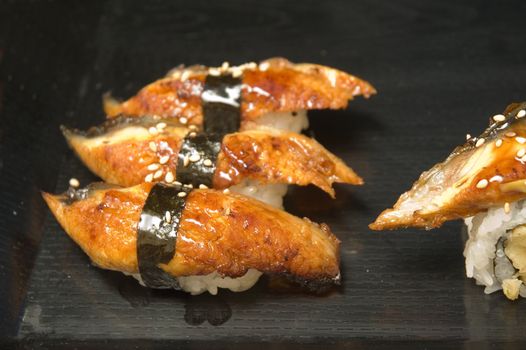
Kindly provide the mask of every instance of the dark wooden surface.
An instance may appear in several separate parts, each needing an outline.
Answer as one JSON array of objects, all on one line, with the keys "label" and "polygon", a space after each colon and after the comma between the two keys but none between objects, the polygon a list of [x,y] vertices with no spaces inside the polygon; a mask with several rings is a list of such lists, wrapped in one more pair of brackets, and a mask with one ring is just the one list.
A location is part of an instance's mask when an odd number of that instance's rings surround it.
[{"label": "dark wooden surface", "polygon": [[[101,348],[132,347],[209,347],[264,348],[263,343],[273,343],[275,348],[315,348],[319,343],[329,348],[392,348],[391,341],[408,348],[485,348],[491,345],[518,348],[525,338],[526,302],[508,302],[501,294],[483,295],[483,289],[464,277],[462,224],[456,221],[430,233],[418,231],[370,232],[366,225],[416,179],[420,172],[446,156],[469,133],[476,134],[486,128],[488,117],[501,111],[509,102],[524,100],[526,82],[526,41],[524,19],[526,3],[522,1],[304,1],[234,1],[208,2],[196,0],[183,2],[99,1],[86,3],[63,1],[21,1],[0,3],[0,232],[0,330],[5,345],[42,348],[69,347]],[[248,293],[221,292],[218,297],[193,297],[174,292],[144,290],[127,277],[91,266],[87,257],[63,232],[44,206],[38,190],[62,191],[71,175],[86,183],[95,179],[75,158],[58,132],[60,123],[83,128],[102,121],[101,94],[110,90],[117,96],[127,96],[179,63],[219,65],[226,60],[236,64],[274,56],[335,66],[369,80],[377,87],[379,94],[369,100],[357,99],[344,111],[319,111],[311,113],[312,132],[320,142],[343,158],[367,181],[363,188],[338,186],[334,202],[315,188],[292,188],[284,205],[292,213],[328,223],[342,242],[342,288],[325,297],[272,291],[264,280]]]}]

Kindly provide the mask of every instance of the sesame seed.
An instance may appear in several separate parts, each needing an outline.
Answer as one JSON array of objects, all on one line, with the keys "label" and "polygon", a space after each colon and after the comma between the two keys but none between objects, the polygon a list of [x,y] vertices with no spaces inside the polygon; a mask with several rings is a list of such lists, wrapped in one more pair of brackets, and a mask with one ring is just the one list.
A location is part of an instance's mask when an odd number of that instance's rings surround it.
[{"label": "sesame seed", "polygon": [[517,118],[521,118],[525,116],[526,116],[526,110],[520,110],[517,114]]},{"label": "sesame seed", "polygon": [[517,153],[516,155],[518,158],[522,158],[525,154],[526,156],[526,150],[524,149],[520,149]]},{"label": "sesame seed", "polygon": [[165,219],[167,223],[170,223],[171,221],[171,215],[169,211],[166,211],[165,215]]},{"label": "sesame seed", "polygon": [[501,146],[503,142],[502,139],[498,139],[495,144],[495,145],[497,148]]},{"label": "sesame seed", "polygon": [[226,61],[224,62],[223,63],[221,67],[222,70],[228,70],[228,69],[230,65],[228,64],[230,63]]},{"label": "sesame seed", "polygon": [[223,192],[225,194],[229,194],[230,192],[231,191],[227,188],[228,189],[224,189]]},{"label": "sesame seed", "polygon": [[510,137],[515,137],[516,135],[516,133],[514,132],[507,132],[505,135],[505,136]]},{"label": "sesame seed", "polygon": [[492,179],[491,177],[489,181],[492,182],[501,182],[503,181],[503,177],[499,175],[496,175],[492,177]]},{"label": "sesame seed", "polygon": [[148,174],[145,178],[145,182],[152,182],[153,178],[153,174],[149,173],[151,174]]},{"label": "sesame seed", "polygon": [[156,179],[161,177],[163,173],[163,171],[162,170],[158,170],[158,172],[157,170],[153,176],[153,178],[155,178]]},{"label": "sesame seed", "polygon": [[182,118],[179,118],[179,122],[182,124],[187,124],[188,120],[188,119],[184,117],[180,117]]},{"label": "sesame seed", "polygon": [[193,188],[193,185],[191,184],[184,184],[183,187],[189,188]]},{"label": "sesame seed", "polygon": [[191,162],[195,162],[199,161],[201,157],[200,156],[199,154],[194,154],[190,156],[189,159]]},{"label": "sesame seed", "polygon": [[156,127],[159,131],[160,130],[164,129],[167,125],[166,123],[162,122],[161,122],[157,124]]},{"label": "sesame seed", "polygon": [[506,119],[504,115],[500,114],[497,114],[492,117],[495,122],[501,122],[505,120]]},{"label": "sesame seed", "polygon": [[232,76],[235,78],[240,77],[243,73],[244,72],[240,69],[233,69],[232,72]]},{"label": "sesame seed", "polygon": [[484,144],[485,140],[484,138],[479,138],[481,139],[477,140],[476,145],[476,147],[479,147]]},{"label": "sesame seed", "polygon": [[149,165],[148,165],[147,169],[151,171],[155,171],[156,170],[160,167],[160,165],[156,163],[154,163]]},{"label": "sesame seed", "polygon": [[196,125],[192,124],[193,125],[189,125],[188,127],[190,130],[194,130],[194,131],[198,129],[198,127]]},{"label": "sesame seed", "polygon": [[153,127],[150,127],[148,130],[150,134],[154,135],[158,134],[158,132],[157,128]]},{"label": "sesame seed", "polygon": [[69,185],[72,187],[76,188],[80,186],[80,185],[79,181],[75,178],[71,178],[69,181]]},{"label": "sesame seed", "polygon": [[510,205],[507,201],[504,205],[504,210],[507,215],[510,211]]},{"label": "sesame seed", "polygon": [[211,160],[209,159],[205,159],[203,162],[204,165],[208,167],[212,166],[213,164]]},{"label": "sesame seed", "polygon": [[526,164],[526,155],[520,158],[521,163],[522,162],[525,162]]},{"label": "sesame seed", "polygon": [[208,189],[208,187],[206,186],[207,185],[201,184],[199,185],[199,189]]},{"label": "sesame seed", "polygon": [[187,80],[189,78],[190,74],[190,72],[186,70],[182,73],[181,77],[181,81],[183,81],[183,82]]},{"label": "sesame seed", "polygon": [[186,196],[187,195],[186,192],[179,192],[178,195],[178,197],[182,197],[181,198]]},{"label": "sesame seed", "polygon": [[174,181],[174,184],[178,186],[181,186],[182,184],[182,183],[178,181]]},{"label": "sesame seed", "polygon": [[522,144],[526,143],[526,138],[518,136],[514,139],[519,143]]},{"label": "sesame seed", "polygon": [[165,155],[165,156],[160,157],[159,162],[160,164],[164,164],[167,163],[170,157],[169,155]]},{"label": "sesame seed", "polygon": [[175,179],[173,173],[169,171],[169,173],[168,171],[165,177],[165,182],[170,183],[172,183],[174,180]]},{"label": "sesame seed", "polygon": [[259,70],[264,71],[266,71],[270,66],[271,65],[267,62],[264,62],[259,65]]},{"label": "sesame seed", "polygon": [[188,154],[187,156],[186,154],[183,160],[183,166],[186,167],[188,166],[190,161],[189,160]]},{"label": "sesame seed", "polygon": [[149,148],[154,152],[158,151],[157,150],[157,146],[155,142],[153,141],[152,140],[149,144]]},{"label": "sesame seed", "polygon": [[471,135],[469,134],[470,133],[466,134],[466,140],[467,140],[471,139]]},{"label": "sesame seed", "polygon": [[209,74],[213,76],[219,76],[221,73],[219,69],[215,68],[209,68]]},{"label": "sesame seed", "polygon": [[479,181],[476,185],[477,188],[482,189],[488,186],[488,180],[484,179],[483,179]]}]

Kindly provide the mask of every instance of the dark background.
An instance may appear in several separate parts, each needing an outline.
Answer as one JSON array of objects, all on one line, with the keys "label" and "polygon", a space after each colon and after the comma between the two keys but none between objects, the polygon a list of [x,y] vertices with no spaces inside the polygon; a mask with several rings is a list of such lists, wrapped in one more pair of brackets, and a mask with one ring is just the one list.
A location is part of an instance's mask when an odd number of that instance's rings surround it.
[{"label": "dark background", "polygon": [[[0,1],[0,327],[3,344],[30,348],[79,347],[172,347],[182,345],[201,349],[207,347],[265,348],[271,342],[273,348],[314,348],[321,344],[328,348],[390,348],[394,347],[483,349],[498,346],[520,348],[525,338],[526,301],[509,302],[502,294],[485,295],[482,288],[464,277],[462,224],[456,221],[430,232],[416,231],[372,232],[366,227],[382,209],[391,205],[422,171],[443,158],[470,133],[474,135],[485,129],[489,116],[502,111],[509,102],[524,100],[526,42],[525,1],[293,1],[105,1],[82,2],[61,1]],[[219,65],[225,60],[237,65],[281,55],[295,61],[315,62],[340,68],[370,81],[380,92],[370,100],[356,99],[346,111],[318,111],[310,113],[312,132],[321,143],[344,159],[367,181],[363,188],[338,186],[336,201],[313,188],[293,188],[285,200],[286,209],[297,215],[328,223],[342,242],[342,287],[323,298],[269,287],[270,281],[264,279],[248,293],[221,292],[218,297],[192,297],[176,292],[148,291],[118,273],[98,270],[63,232],[46,209],[38,191],[63,191],[72,175],[85,184],[94,179],[68,149],[57,127],[62,124],[84,128],[102,121],[101,94],[111,90],[115,96],[126,97],[180,63]]]}]

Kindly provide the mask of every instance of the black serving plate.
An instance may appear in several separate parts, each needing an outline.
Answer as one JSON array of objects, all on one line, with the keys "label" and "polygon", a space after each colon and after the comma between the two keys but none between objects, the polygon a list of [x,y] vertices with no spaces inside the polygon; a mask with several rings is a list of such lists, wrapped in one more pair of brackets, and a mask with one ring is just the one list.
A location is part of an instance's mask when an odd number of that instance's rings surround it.
[{"label": "black serving plate", "polygon": [[[5,1],[0,4],[0,276],[0,325],[3,346],[36,348],[226,348],[366,348],[488,348],[494,344],[520,349],[525,339],[526,301],[510,302],[501,294],[485,295],[482,288],[464,277],[462,222],[451,222],[432,232],[413,230],[373,233],[366,226],[418,177],[419,173],[445,157],[468,133],[477,134],[487,126],[489,116],[502,111],[509,102],[526,100],[526,40],[524,20],[525,1],[318,1],[190,1],[183,2],[107,1],[80,2],[62,1]],[[60,124],[84,128],[102,121],[101,94],[111,90],[114,95],[126,97],[180,63],[218,65],[225,60],[235,64],[281,55],[292,60],[314,62],[338,67],[371,81],[380,93],[369,100],[358,99],[345,111],[318,111],[311,113],[311,130],[320,142],[347,161],[367,181],[363,187],[337,186],[336,201],[314,188],[292,188],[284,201],[289,212],[328,223],[341,241],[342,287],[323,297],[271,287],[272,282],[265,278],[247,293],[220,292],[219,296],[189,296],[179,292],[146,290],[122,274],[97,269],[60,228],[43,203],[39,191],[60,192],[66,188],[68,179],[74,175],[84,184],[95,180],[67,147],[59,131]]]}]

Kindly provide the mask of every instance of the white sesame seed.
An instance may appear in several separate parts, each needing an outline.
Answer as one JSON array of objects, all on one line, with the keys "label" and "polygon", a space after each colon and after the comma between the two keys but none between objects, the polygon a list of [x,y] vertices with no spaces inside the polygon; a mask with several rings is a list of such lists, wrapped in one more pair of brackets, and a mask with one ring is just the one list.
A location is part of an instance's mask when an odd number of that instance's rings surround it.
[{"label": "white sesame seed", "polygon": [[517,152],[516,156],[519,158],[522,158],[525,154],[526,156],[526,149],[521,149]]},{"label": "white sesame seed", "polygon": [[149,148],[154,152],[158,151],[157,150],[157,146],[155,142],[153,141],[152,140],[149,144]]},{"label": "white sesame seed", "polygon": [[71,178],[69,181],[69,185],[72,187],[76,188],[80,186],[80,185],[79,181],[75,178]]},{"label": "white sesame seed", "polygon": [[467,140],[471,139],[471,135],[469,134],[470,133],[466,134],[466,140]]},{"label": "white sesame seed", "polygon": [[505,135],[505,136],[510,137],[515,137],[516,135],[516,133],[514,132],[507,132]]},{"label": "white sesame seed", "polygon": [[222,70],[228,70],[228,69],[230,65],[228,64],[230,63],[226,61],[224,62],[223,63],[221,67]]},{"label": "white sesame seed", "polygon": [[264,71],[266,71],[270,66],[271,65],[267,62],[264,62],[259,65],[259,70]]},{"label": "white sesame seed", "polygon": [[497,114],[492,117],[495,122],[501,122],[505,120],[506,119],[504,115],[500,114]]},{"label": "white sesame seed", "polygon": [[186,196],[187,195],[186,192],[179,192],[178,195],[178,197],[182,197],[181,198]]},{"label": "white sesame seed", "polygon": [[181,186],[182,184],[182,183],[178,181],[174,181],[174,184],[178,186]]},{"label": "white sesame seed", "polygon": [[167,223],[170,223],[171,221],[171,215],[169,211],[166,211],[165,215],[165,219]]},{"label": "white sesame seed", "polygon": [[482,189],[488,186],[488,180],[484,179],[483,179],[479,181],[476,185],[477,188]]},{"label": "white sesame seed", "polygon": [[158,134],[158,132],[157,128],[153,127],[150,127],[148,130],[150,134],[154,135]]},{"label": "white sesame seed", "polygon": [[199,189],[208,189],[208,186],[204,185],[205,184],[200,184],[199,187]]},{"label": "white sesame seed", "polygon": [[155,170],[159,169],[160,165],[156,163],[154,163],[149,165],[148,165],[147,169],[151,171],[155,171]]},{"label": "white sesame seed", "polygon": [[193,138],[194,137],[198,134],[195,132],[191,132],[190,131],[189,136]]},{"label": "white sesame seed", "polygon": [[224,189],[223,192],[225,194],[229,194],[230,192],[231,191],[227,188],[228,189]]},{"label": "white sesame seed", "polygon": [[175,178],[174,179],[174,175],[173,173],[169,171],[169,173],[168,171],[165,177],[165,182],[170,183],[172,183],[173,182]]},{"label": "white sesame seed", "polygon": [[183,166],[186,167],[188,166],[190,161],[189,160],[188,154],[187,156],[186,154],[183,160]]},{"label": "white sesame seed", "polygon": [[504,205],[504,210],[507,215],[510,211],[510,205],[507,201]]},{"label": "white sesame seed", "polygon": [[199,161],[201,157],[200,156],[200,155],[196,153],[197,154],[192,154],[189,158],[189,159],[191,162],[195,162]]},{"label": "white sesame seed", "polygon": [[522,144],[526,143],[526,138],[518,136],[514,139],[519,143]]},{"label": "white sesame seed", "polygon": [[526,110],[520,110],[517,114],[517,118],[521,118],[525,116],[526,116]]},{"label": "white sesame seed", "polygon": [[196,125],[192,124],[193,125],[189,125],[188,127],[190,130],[194,130],[194,131],[198,129],[198,127]]},{"label": "white sesame seed", "polygon": [[502,139],[498,139],[495,144],[495,145],[497,148],[501,146],[503,142]]},{"label": "white sesame seed", "polygon": [[187,124],[188,120],[188,119],[184,117],[180,117],[182,118],[179,118],[179,122],[182,124]]},{"label": "white sesame seed", "polygon": [[153,176],[154,179],[160,178],[163,175],[163,171],[161,170],[159,170],[155,172]]},{"label": "white sesame seed", "polygon": [[481,139],[477,140],[476,145],[476,147],[479,147],[484,144],[485,140],[484,138],[479,138]]},{"label": "white sesame seed", "polygon": [[183,187],[189,188],[193,188],[193,185],[191,184],[184,184]]},{"label": "white sesame seed", "polygon": [[152,182],[153,178],[153,174],[149,173],[151,174],[148,174],[145,178],[145,182]]},{"label": "white sesame seed", "polygon": [[209,74],[213,76],[219,76],[221,73],[219,69],[215,68],[209,68]]},{"label": "white sesame seed", "polygon": [[244,72],[240,69],[233,69],[232,72],[232,76],[235,78],[240,77],[243,73]]},{"label": "white sesame seed", "polygon": [[160,130],[164,129],[167,125],[166,123],[162,122],[161,122],[157,124],[156,127],[159,131]]},{"label": "white sesame seed", "polygon": [[209,159],[205,159],[203,162],[204,165],[208,167],[212,166],[213,164],[211,160]]},{"label": "white sesame seed", "polygon": [[492,179],[491,177],[489,181],[492,182],[501,182],[503,181],[503,177],[499,175],[496,175],[492,177]]},{"label": "white sesame seed", "polygon": [[181,81],[183,81],[183,82],[187,80],[190,76],[191,73],[189,71],[185,70],[182,74],[181,77]]},{"label": "white sesame seed", "polygon": [[160,157],[159,162],[160,164],[164,164],[168,162],[170,158],[170,156],[169,155],[165,155],[165,156]]}]

